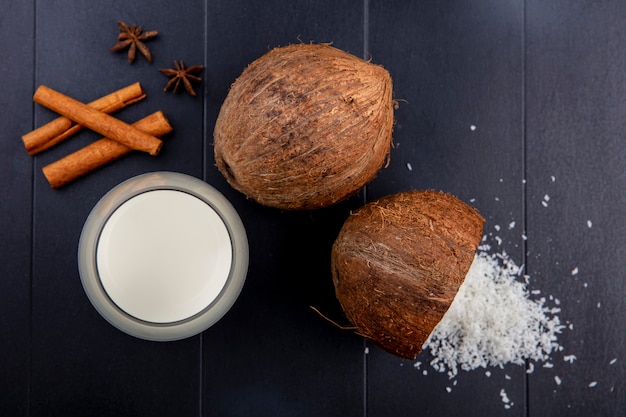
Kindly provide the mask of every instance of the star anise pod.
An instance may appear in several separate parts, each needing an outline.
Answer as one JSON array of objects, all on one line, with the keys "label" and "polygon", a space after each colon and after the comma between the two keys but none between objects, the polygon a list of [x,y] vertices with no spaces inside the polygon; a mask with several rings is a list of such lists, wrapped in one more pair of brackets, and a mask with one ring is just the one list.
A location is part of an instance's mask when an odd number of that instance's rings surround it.
[{"label": "star anise pod", "polygon": [[118,41],[114,46],[110,48],[110,52],[116,52],[128,48],[128,60],[130,64],[135,60],[136,54],[137,48],[143,56],[144,55],[148,62],[152,62],[151,54],[149,50],[143,42],[158,36],[158,31],[151,31],[143,32],[142,27],[135,24],[129,27],[125,22],[119,21],[117,22],[120,32],[118,36]]},{"label": "star anise pod", "polygon": [[186,68],[184,63],[181,59],[180,64],[178,61],[174,61],[175,68],[171,69],[159,69],[159,71],[168,77],[171,78],[163,90],[167,91],[173,86],[173,93],[177,93],[182,81],[182,83],[189,94],[196,97],[196,93],[194,90],[191,82],[200,82],[201,78],[197,76],[204,68],[204,66],[200,65],[193,66]]}]

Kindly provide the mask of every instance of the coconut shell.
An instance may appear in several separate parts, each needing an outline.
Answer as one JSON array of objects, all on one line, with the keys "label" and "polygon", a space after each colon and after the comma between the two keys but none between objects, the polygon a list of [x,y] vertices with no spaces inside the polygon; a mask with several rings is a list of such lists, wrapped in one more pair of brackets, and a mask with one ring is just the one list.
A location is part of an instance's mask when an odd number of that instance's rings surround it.
[{"label": "coconut shell", "polygon": [[328,45],[316,44],[297,44],[271,50],[248,66],[233,84],[219,112],[214,131],[214,154],[217,167],[231,186],[263,205],[286,209],[314,209],[329,206],[356,193],[376,176],[388,157],[392,141],[394,101],[392,97],[392,82],[389,74],[382,66],[376,65]]},{"label": "coconut shell", "polygon": [[421,350],[424,343],[449,308],[473,261],[478,244],[481,240],[484,220],[476,210],[453,196],[445,193],[432,191],[411,191],[388,196],[367,204],[349,216],[345,222],[332,248],[332,274],[336,295],[348,318],[362,335],[370,339],[387,351],[404,358],[413,359]]}]

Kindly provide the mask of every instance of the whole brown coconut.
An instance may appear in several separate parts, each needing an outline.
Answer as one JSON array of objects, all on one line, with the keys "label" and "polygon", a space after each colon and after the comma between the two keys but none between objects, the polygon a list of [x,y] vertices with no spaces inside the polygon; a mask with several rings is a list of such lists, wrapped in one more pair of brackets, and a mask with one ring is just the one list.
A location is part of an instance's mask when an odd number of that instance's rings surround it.
[{"label": "whole brown coconut", "polygon": [[387,351],[404,358],[413,359],[419,352],[432,331],[447,311],[472,264],[477,247],[481,239],[484,220],[476,210],[449,194],[431,191],[409,191],[389,196],[367,204],[351,215],[344,224],[332,248],[332,274],[337,297],[350,321],[355,325],[359,333],[372,340]]},{"label": "whole brown coconut", "polygon": [[274,49],[249,65],[231,87],[218,116],[214,131],[214,153],[217,166],[231,186],[263,205],[286,209],[315,209],[331,205],[352,195],[373,179],[388,157],[392,140],[394,102],[391,77],[385,69],[328,45],[316,44],[298,44]]}]

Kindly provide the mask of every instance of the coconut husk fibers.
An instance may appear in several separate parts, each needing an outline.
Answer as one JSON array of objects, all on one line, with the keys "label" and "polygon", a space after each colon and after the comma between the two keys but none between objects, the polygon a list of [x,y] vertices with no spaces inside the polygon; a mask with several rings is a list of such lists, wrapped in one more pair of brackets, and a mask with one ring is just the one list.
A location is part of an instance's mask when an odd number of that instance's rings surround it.
[{"label": "coconut husk fibers", "polygon": [[392,97],[392,82],[389,74],[382,66],[376,65],[328,45],[318,44],[297,44],[271,50],[248,66],[232,85],[219,113],[214,131],[214,150],[216,165],[231,186],[263,205],[286,209],[315,209],[331,205],[352,195],[373,179],[388,157],[392,141],[394,101]]},{"label": "coconut husk fibers", "polygon": [[410,191],[389,196],[367,204],[349,216],[345,222],[332,248],[332,275],[337,296],[348,318],[362,335],[370,339],[387,351],[404,358],[413,359],[420,351],[424,343],[449,308],[473,261],[477,247],[481,239],[484,220],[476,210],[453,196],[442,192],[428,191]]}]

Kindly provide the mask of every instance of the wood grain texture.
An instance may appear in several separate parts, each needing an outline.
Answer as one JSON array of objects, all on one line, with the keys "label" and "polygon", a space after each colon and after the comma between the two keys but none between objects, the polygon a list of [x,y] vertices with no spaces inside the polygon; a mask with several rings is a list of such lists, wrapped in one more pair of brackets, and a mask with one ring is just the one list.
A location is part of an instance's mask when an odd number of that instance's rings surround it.
[{"label": "wood grain texture", "polygon": [[[313,416],[317,415],[360,416],[364,415],[364,343],[350,331],[340,330],[322,318],[309,307],[313,306],[342,322],[341,308],[335,298],[330,271],[330,248],[348,211],[361,203],[360,195],[337,206],[318,211],[295,213],[266,208],[248,200],[230,187],[211,162],[207,162],[207,179],[222,190],[237,208],[247,229],[250,247],[250,264],[247,282],[237,303],[218,325],[203,335],[204,408],[206,416],[277,416]],[[207,13],[208,39],[221,39],[207,42],[207,56],[211,62],[207,103],[207,132],[211,134],[221,105],[231,84],[247,65],[273,48],[299,42],[331,42],[336,47],[361,57],[363,48],[363,7],[360,2],[346,1],[254,2],[236,0],[210,3]]]},{"label": "wood grain texture", "polygon": [[[28,409],[29,363],[29,342],[31,265],[32,209],[32,182],[33,162],[22,146],[18,146],[20,135],[32,129],[32,102],[29,94],[32,90],[34,33],[32,0],[5,5],[3,14],[12,18],[0,18],[0,55],[13,57],[0,66],[0,76],[3,93],[0,97],[0,105],[3,110],[0,119],[0,178],[3,184],[0,188],[0,233],[3,237],[0,249],[0,387],[3,393],[0,397],[0,415],[25,415]],[[16,48],[24,48],[19,51],[7,55],[7,51],[16,51]],[[20,46],[14,45],[18,38]]]},{"label": "wood grain texture", "polygon": [[[626,149],[624,142],[626,105],[624,99],[626,76],[623,70],[626,59],[623,52],[625,6],[620,2],[612,1],[591,6],[578,2],[563,7],[530,0],[527,5],[527,72],[526,76],[527,142],[527,176],[528,272],[535,276],[535,284],[561,300],[561,318],[573,327],[562,336],[565,354],[577,356],[572,364],[557,358],[554,369],[542,369],[529,379],[529,399],[534,415],[621,415],[626,406],[625,381],[626,326],[624,320],[626,285],[623,277],[626,266],[626,198],[622,192],[626,187]],[[555,375],[561,379],[561,385],[555,385]]]},{"label": "wood grain texture", "polygon": [[[486,220],[484,234],[496,250],[505,249],[520,266],[524,261],[524,211],[523,50],[523,9],[521,1],[489,1],[478,4],[456,1],[440,4],[370,1],[370,53],[388,68],[394,81],[394,98],[399,101],[394,132],[395,149],[391,153],[391,163],[367,189],[368,200],[410,189],[432,189],[445,191],[474,206]],[[496,415],[527,416],[525,368],[511,365],[487,378],[483,370],[460,373],[454,381],[430,367],[431,353],[423,352],[413,361],[401,361],[383,354],[372,345],[368,359],[368,412],[372,415],[410,416],[418,414],[436,416],[475,416]],[[514,405],[509,411],[504,409],[500,394],[503,388]],[[502,240],[502,247],[493,239],[497,233]],[[506,227],[513,221],[519,226],[511,230]],[[502,226],[501,232],[496,232],[495,226]]]},{"label": "wood grain texture", "polygon": [[[158,157],[139,155],[122,159],[78,180],[61,190],[51,190],[41,171],[42,167],[99,139],[98,133],[86,131],[36,157],[36,167],[33,188],[35,195],[33,251],[30,409],[32,415],[196,415],[200,414],[201,341],[199,336],[171,344],[150,343],[123,334],[106,322],[90,304],[81,286],[76,260],[79,237],[87,215],[102,196],[121,181],[142,173],[158,170],[180,171],[201,178],[204,158],[202,102],[183,95],[176,96],[162,91],[168,80],[156,68],[168,67],[173,60],[182,58],[190,64],[204,60],[203,44],[190,42],[204,37],[203,2],[194,1],[178,2],[176,9],[198,9],[199,13],[174,14],[164,2],[150,4],[105,3],[95,4],[85,1],[64,1],[55,4],[37,2],[37,34],[35,64],[35,86],[46,85],[86,102],[139,80],[147,95],[145,99],[117,113],[116,117],[131,123],[159,110],[163,111],[176,132],[170,146],[165,145]],[[186,28],[185,33],[164,35],[148,43],[153,52],[153,64],[139,58],[130,66],[125,54],[110,53],[108,49],[115,43],[118,31],[116,21],[133,20],[147,28],[164,28],[181,25]],[[39,106],[35,106],[35,125],[41,125],[56,115]],[[24,91],[25,95],[32,97],[32,91]]]}]

